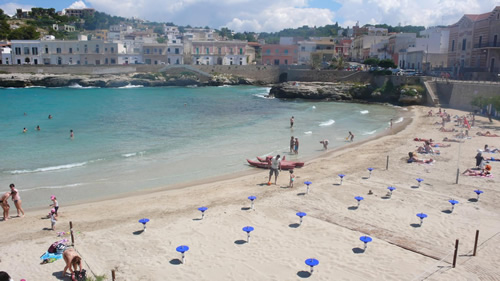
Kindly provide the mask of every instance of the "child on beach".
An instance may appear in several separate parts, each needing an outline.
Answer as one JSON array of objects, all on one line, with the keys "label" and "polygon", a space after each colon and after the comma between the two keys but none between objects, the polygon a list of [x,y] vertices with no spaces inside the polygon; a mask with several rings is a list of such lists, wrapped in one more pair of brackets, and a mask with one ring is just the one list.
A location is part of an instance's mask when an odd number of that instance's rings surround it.
[{"label": "child on beach", "polygon": [[53,195],[52,194],[51,199],[53,203],[53,204],[48,205],[52,207],[53,207],[55,211],[55,217],[59,216],[58,215],[58,211],[59,207],[58,202],[55,196]]},{"label": "child on beach", "polygon": [[52,209],[50,213],[49,212],[51,223],[51,230],[55,231],[56,229],[55,227],[57,219],[55,213],[55,209]]},{"label": "child on beach", "polygon": [[319,142],[322,144],[323,144],[323,147],[326,151],[328,148],[329,141],[326,139]]},{"label": "child on beach", "polygon": [[294,171],[292,170],[289,171],[290,175],[290,179],[289,186],[291,188],[293,188],[294,179],[295,179]]},{"label": "child on beach", "polygon": [[298,154],[299,147],[299,143],[298,138],[295,138],[294,147],[294,153],[297,154]]}]

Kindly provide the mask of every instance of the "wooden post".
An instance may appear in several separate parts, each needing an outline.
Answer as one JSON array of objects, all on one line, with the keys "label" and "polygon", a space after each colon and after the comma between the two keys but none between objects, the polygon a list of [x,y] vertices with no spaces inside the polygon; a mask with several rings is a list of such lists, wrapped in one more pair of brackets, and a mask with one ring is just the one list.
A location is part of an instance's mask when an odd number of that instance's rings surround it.
[{"label": "wooden post", "polygon": [[478,244],[479,230],[476,230],[475,242],[474,245],[473,256],[476,256],[477,244]]},{"label": "wooden post", "polygon": [[69,222],[70,226],[70,232],[72,245],[74,245],[74,241],[73,226],[72,221]]},{"label": "wooden post", "polygon": [[456,184],[458,184],[460,171],[459,172],[459,168],[457,168],[456,180]]},{"label": "wooden post", "polygon": [[456,262],[458,251],[459,240],[457,238],[456,240],[455,249],[453,261],[452,267],[455,268],[456,266]]},{"label": "wooden post", "polygon": [[114,269],[111,271],[112,275],[112,281],[115,281],[115,277],[116,279],[115,274],[115,270]]},{"label": "wooden post", "polygon": [[387,155],[386,166],[386,170],[388,170],[389,162],[389,155]]}]

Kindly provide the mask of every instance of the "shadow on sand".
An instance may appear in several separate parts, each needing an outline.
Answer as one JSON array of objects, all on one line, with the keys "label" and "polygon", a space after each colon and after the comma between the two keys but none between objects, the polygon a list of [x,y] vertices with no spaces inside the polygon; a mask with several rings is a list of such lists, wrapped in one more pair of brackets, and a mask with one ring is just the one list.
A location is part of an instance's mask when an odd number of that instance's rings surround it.
[{"label": "shadow on sand", "polygon": [[357,210],[358,208],[358,206],[351,206],[346,209],[350,210]]},{"label": "shadow on sand", "polygon": [[133,234],[135,235],[139,235],[143,233],[145,231],[143,230],[137,230],[139,231],[134,231]]},{"label": "shadow on sand", "polygon": [[365,252],[365,250],[361,248],[357,247],[353,248],[352,249],[353,253],[357,254],[361,254]]},{"label": "shadow on sand", "polygon": [[247,243],[247,241],[243,240],[237,240],[233,242],[238,245],[242,245]]},{"label": "shadow on sand", "polygon": [[177,259],[173,259],[168,262],[173,265],[178,265],[182,264],[182,261],[176,258]]},{"label": "shadow on sand", "polygon": [[413,223],[409,225],[415,228],[420,228],[421,226],[421,224]]},{"label": "shadow on sand", "polygon": [[293,223],[288,225],[290,226],[288,227],[293,228],[297,228],[301,225],[297,223]]},{"label": "shadow on sand", "polygon": [[301,277],[302,278],[309,278],[311,275],[312,274],[308,271],[299,271],[298,273],[297,271],[297,276]]}]

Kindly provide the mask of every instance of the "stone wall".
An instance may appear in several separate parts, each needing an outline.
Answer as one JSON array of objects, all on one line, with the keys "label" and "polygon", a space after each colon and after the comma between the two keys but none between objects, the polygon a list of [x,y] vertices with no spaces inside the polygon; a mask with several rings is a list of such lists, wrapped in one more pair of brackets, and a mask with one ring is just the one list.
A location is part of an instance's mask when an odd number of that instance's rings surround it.
[{"label": "stone wall", "polygon": [[83,65],[63,65],[59,66],[41,65],[35,66],[37,65],[0,65],[0,72],[11,73],[27,73],[38,74],[36,73],[45,74],[63,74],[86,75],[112,74],[131,73],[137,71],[135,65],[102,66],[90,65],[87,66]]},{"label": "stone wall", "polygon": [[259,81],[270,84],[279,82],[280,70],[280,66],[256,65],[247,65],[243,66],[239,65],[190,65],[193,67],[210,74],[229,74]]},{"label": "stone wall", "polygon": [[287,81],[317,82],[338,82],[343,81],[367,83],[371,81],[373,75],[369,73],[365,72],[352,72],[332,70],[321,70],[299,69],[283,69],[281,74],[286,73],[286,77]]},{"label": "stone wall", "polygon": [[[448,106],[453,108],[472,111],[470,110],[478,109],[469,104],[477,96],[488,97],[500,95],[500,83],[490,82],[455,81],[436,81],[436,87],[438,92],[438,96],[446,98],[449,97]],[[446,104],[446,101],[441,103]]]}]

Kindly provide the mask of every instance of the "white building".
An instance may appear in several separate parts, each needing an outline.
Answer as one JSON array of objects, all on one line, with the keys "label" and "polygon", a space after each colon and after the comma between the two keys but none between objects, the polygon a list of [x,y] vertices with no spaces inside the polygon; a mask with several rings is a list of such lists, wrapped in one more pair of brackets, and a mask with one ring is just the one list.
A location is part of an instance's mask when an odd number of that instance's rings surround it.
[{"label": "white building", "polygon": [[190,45],[191,47],[191,63],[197,65],[247,65],[247,59],[246,50],[247,42],[245,41],[231,40],[233,41],[192,41]]},{"label": "white building", "polygon": [[19,65],[26,64],[32,64],[37,65],[42,63],[40,54],[41,52],[40,44],[40,40],[12,40],[11,43],[12,55],[12,59],[11,64],[15,64]]},{"label": "white building", "polygon": [[6,46],[7,47],[0,47],[1,56],[0,63],[1,64],[3,64],[7,65],[12,64],[12,52],[10,47]]},{"label": "white building", "polygon": [[407,68],[413,68],[420,71],[429,70],[436,67],[447,67],[447,59],[450,31],[446,28],[429,28],[420,32],[420,38],[416,38],[415,46],[408,48],[405,59]]}]

